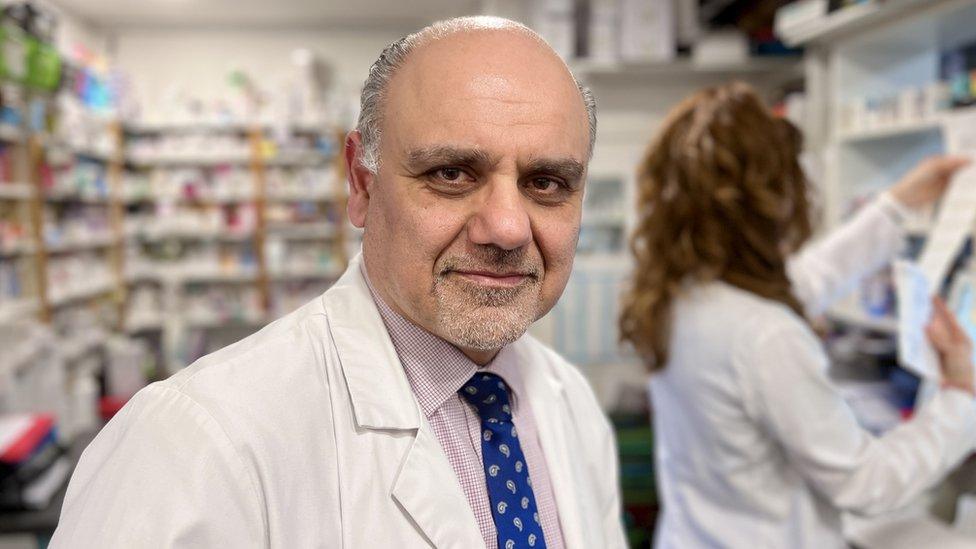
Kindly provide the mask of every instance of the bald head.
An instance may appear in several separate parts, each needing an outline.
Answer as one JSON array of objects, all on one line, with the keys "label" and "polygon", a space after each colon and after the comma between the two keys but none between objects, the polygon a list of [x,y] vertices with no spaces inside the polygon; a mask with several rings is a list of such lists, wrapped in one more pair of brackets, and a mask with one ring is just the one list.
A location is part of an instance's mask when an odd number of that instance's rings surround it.
[{"label": "bald head", "polygon": [[458,18],[437,22],[388,46],[372,66],[364,86],[361,98],[361,110],[357,126],[362,140],[362,164],[374,174],[379,170],[381,129],[386,116],[400,105],[390,96],[408,94],[422,103],[442,99],[442,94],[431,92],[449,86],[465,86],[470,91],[505,91],[502,86],[538,87],[550,91],[575,94],[573,104],[578,107],[587,129],[591,154],[596,133],[595,102],[589,90],[578,84],[566,65],[539,35],[522,24],[499,17],[477,16]]}]

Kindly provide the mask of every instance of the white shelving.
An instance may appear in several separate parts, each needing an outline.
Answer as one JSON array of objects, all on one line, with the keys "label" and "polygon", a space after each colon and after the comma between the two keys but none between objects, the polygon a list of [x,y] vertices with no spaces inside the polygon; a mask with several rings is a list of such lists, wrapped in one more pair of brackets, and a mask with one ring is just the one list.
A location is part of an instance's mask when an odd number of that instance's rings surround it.
[{"label": "white shelving", "polygon": [[114,281],[107,278],[100,278],[83,285],[65,290],[54,287],[51,288],[50,299],[51,305],[55,307],[62,306],[77,301],[96,297],[111,292],[114,288]]},{"label": "white shelving", "polygon": [[186,324],[192,328],[213,328],[238,325],[253,326],[259,326],[273,320],[266,315],[227,316],[219,315],[199,315],[197,316],[191,316],[186,319]]},{"label": "white shelving", "polygon": [[187,270],[177,271],[173,273],[173,278],[178,281],[184,283],[220,282],[241,283],[252,282],[256,280],[258,275],[255,270],[192,269],[194,270]]},{"label": "white shelving", "polygon": [[338,268],[320,268],[291,268],[280,271],[272,271],[270,274],[272,280],[290,280],[313,279],[335,279],[342,275],[342,271]]},{"label": "white shelving", "polygon": [[924,120],[913,122],[880,126],[873,128],[840,132],[837,137],[837,142],[848,143],[854,143],[874,141],[891,138],[895,138],[940,130],[942,121],[939,117],[938,119]]},{"label": "white shelving", "polygon": [[859,4],[852,5],[795,28],[787,29],[780,37],[788,46],[817,45],[824,45],[869,31],[873,27],[911,15],[913,11],[923,8],[928,9],[963,5],[965,1],[955,0],[870,0]]},{"label": "white shelving", "polygon": [[152,316],[148,315],[127,319],[125,327],[125,331],[130,334],[149,331],[162,330],[164,327],[164,323],[162,317],[158,315]]},{"label": "white shelving", "polygon": [[955,117],[976,111],[976,107],[967,107],[967,108],[945,111],[927,119],[916,120],[891,124],[886,124],[864,129],[841,131],[837,132],[836,141],[842,144],[852,144],[881,141],[887,139],[915,136],[932,132],[941,132],[945,122]]},{"label": "white shelving", "polygon": [[739,63],[704,64],[685,58],[664,62],[647,63],[599,62],[580,60],[572,63],[573,72],[583,80],[615,78],[635,78],[652,79],[656,78],[721,77],[732,77],[746,75],[769,75],[779,77],[790,78],[802,76],[802,66],[800,60],[794,57],[754,57],[745,62]]},{"label": "white shelving", "polygon": [[165,229],[148,229],[137,231],[132,235],[137,238],[148,241],[159,241],[172,239],[177,240],[193,240],[212,241],[235,242],[243,242],[253,238],[253,230],[237,232],[220,231],[210,229],[198,230],[174,228],[169,228]]},{"label": "white shelving", "polygon": [[11,245],[0,245],[0,257],[10,257],[35,253],[36,249],[36,246],[29,242],[22,242]]},{"label": "white shelving", "polygon": [[236,154],[226,153],[209,154],[205,153],[187,153],[181,154],[169,153],[134,155],[127,155],[127,160],[135,165],[148,167],[189,166],[202,166],[207,167],[225,165],[240,165],[245,166],[251,163],[251,156],[248,152],[244,151]]},{"label": "white shelving", "polygon": [[31,197],[31,186],[27,183],[8,183],[4,182],[0,184],[0,199],[13,200],[25,200]]},{"label": "white shelving", "polygon": [[151,281],[160,283],[177,285],[193,283],[205,283],[209,282],[216,283],[240,283],[253,282],[258,275],[255,269],[223,269],[219,267],[187,267],[180,265],[173,265],[164,267],[131,269],[126,275],[126,280],[131,283]]},{"label": "white shelving", "polygon": [[89,329],[82,333],[73,336],[62,342],[57,348],[59,353],[64,361],[70,364],[75,362],[80,358],[90,353],[99,348],[105,343],[107,336],[101,329]]},{"label": "white shelving", "polygon": [[[314,192],[286,191],[273,191],[268,193],[266,199],[272,202],[295,202],[299,201],[324,202],[336,201],[340,198],[334,190],[326,189]],[[334,188],[334,183],[328,186]]]},{"label": "white shelving", "polygon": [[0,125],[0,141],[11,142],[22,142],[25,138],[25,133],[19,128],[5,123]]},{"label": "white shelving", "polygon": [[316,222],[311,222],[307,223],[269,223],[267,229],[268,235],[289,239],[331,239],[336,237],[337,233],[334,224],[326,222],[322,223]]},{"label": "white shelving", "polygon": [[[127,122],[124,128],[130,132],[144,134],[167,133],[245,133],[256,128],[265,131],[273,130],[283,125],[270,120],[260,121],[222,120],[140,120]],[[293,122],[284,124],[285,128],[291,131],[307,133],[326,133],[330,127],[324,122],[310,122]]]},{"label": "white shelving", "polygon": [[872,316],[860,309],[846,304],[842,304],[833,308],[828,312],[827,316],[834,320],[853,327],[894,335],[898,330],[897,319],[890,316]]},{"label": "white shelving", "polygon": [[72,238],[63,241],[48,244],[47,248],[50,253],[62,253],[110,247],[115,244],[114,236],[107,232],[103,234],[95,234]]},{"label": "white shelving", "polygon": [[26,318],[37,313],[39,305],[36,299],[26,298],[22,298],[14,301],[6,301],[0,302],[0,323],[4,323],[11,322]]},{"label": "white shelving", "polygon": [[43,338],[26,336],[17,338],[14,342],[3,342],[10,346],[6,346],[4,355],[0,361],[0,373],[6,378],[18,371],[22,368],[30,365],[37,356],[44,349]]}]

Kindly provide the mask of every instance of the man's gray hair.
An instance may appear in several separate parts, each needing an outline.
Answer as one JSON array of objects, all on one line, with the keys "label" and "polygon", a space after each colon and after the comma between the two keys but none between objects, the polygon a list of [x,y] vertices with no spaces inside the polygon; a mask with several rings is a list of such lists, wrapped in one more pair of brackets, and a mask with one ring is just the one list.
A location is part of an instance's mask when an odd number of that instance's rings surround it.
[{"label": "man's gray hair", "polygon": [[[430,40],[437,39],[460,31],[469,30],[503,29],[521,32],[545,44],[544,40],[534,31],[520,23],[499,17],[483,16],[471,16],[451,19],[437,22],[417,32],[404,37],[388,45],[371,67],[361,95],[361,107],[357,128],[361,136],[362,149],[361,164],[373,173],[377,173],[379,168],[379,155],[383,104],[389,82],[411,52],[418,46]],[[589,154],[592,156],[596,135],[597,120],[595,99],[591,91],[580,83],[573,75],[588,115],[589,133]]]}]

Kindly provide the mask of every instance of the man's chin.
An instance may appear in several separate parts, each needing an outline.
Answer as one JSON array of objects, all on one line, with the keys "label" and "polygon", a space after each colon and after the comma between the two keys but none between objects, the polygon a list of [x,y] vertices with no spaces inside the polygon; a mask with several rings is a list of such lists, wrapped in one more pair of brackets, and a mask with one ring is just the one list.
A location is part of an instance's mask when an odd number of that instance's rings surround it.
[{"label": "man's chin", "polygon": [[524,334],[535,319],[534,312],[524,304],[500,305],[482,305],[465,307],[462,311],[452,307],[442,307],[438,320],[440,330],[446,340],[459,347],[483,351],[497,350],[518,339]]}]

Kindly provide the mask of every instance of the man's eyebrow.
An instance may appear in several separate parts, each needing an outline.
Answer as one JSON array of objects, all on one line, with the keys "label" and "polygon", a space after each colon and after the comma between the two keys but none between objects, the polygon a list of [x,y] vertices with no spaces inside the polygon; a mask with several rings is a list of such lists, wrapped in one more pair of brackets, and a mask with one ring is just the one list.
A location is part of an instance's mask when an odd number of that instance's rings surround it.
[{"label": "man's eyebrow", "polygon": [[582,178],[585,172],[585,165],[581,162],[572,158],[539,158],[531,161],[526,165],[525,171],[532,173],[544,173],[554,175],[569,180],[578,180]]},{"label": "man's eyebrow", "polygon": [[437,165],[455,165],[488,167],[496,164],[498,160],[485,151],[474,148],[462,148],[447,146],[435,146],[415,149],[408,151],[406,155],[406,163],[408,167],[415,167],[419,168]]}]

